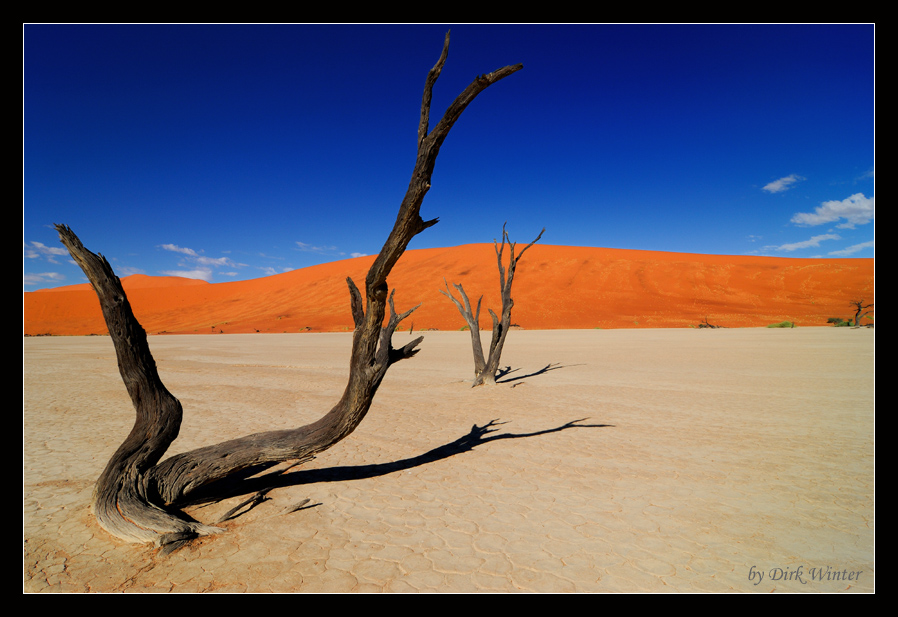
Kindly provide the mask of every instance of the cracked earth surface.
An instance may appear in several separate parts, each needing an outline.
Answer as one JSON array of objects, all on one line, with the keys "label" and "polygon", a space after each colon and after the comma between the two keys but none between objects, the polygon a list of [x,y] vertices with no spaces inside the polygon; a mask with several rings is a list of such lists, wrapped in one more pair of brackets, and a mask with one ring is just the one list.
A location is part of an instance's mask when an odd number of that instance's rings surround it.
[{"label": "cracked earth surface", "polygon": [[[88,509],[94,480],[129,429],[134,417],[107,337],[52,337],[24,339],[23,494],[24,591],[37,592],[869,592],[874,590],[874,331],[839,328],[800,329],[552,331],[512,331],[502,361],[513,369],[496,388],[470,388],[472,365],[468,332],[427,332],[420,355],[391,368],[366,419],[352,435],[298,470],[286,473],[266,501],[225,524],[226,533],[201,539],[165,556],[151,547],[122,543],[99,528]],[[172,454],[249,433],[308,423],[327,411],[343,393],[351,334],[284,335],[156,336],[149,339],[164,383],[184,404],[185,420]],[[244,499],[246,494],[186,511],[210,523]],[[472,448],[451,446],[476,426],[482,429]],[[308,497],[307,507],[290,511]]]}]

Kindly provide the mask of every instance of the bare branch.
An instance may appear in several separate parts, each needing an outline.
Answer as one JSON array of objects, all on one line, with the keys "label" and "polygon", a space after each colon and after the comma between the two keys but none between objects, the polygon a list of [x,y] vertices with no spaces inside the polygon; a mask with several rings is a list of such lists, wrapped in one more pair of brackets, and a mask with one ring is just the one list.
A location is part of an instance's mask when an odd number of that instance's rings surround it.
[{"label": "bare branch", "polygon": [[[427,76],[419,126],[419,149],[411,180],[393,228],[366,276],[365,302],[356,284],[347,277],[354,328],[348,383],[339,402],[318,421],[292,429],[261,432],[172,456],[159,464],[160,459],[179,432],[182,411],[180,403],[162,386],[143,329],[133,314],[122,286],[105,259],[86,250],[77,237],[65,226],[57,225],[60,238],[95,287],[118,358],[120,371],[137,413],[134,428],[109,462],[97,484],[92,507],[99,523],[109,532],[128,541],[166,543],[182,542],[194,536],[223,531],[182,517],[169,506],[186,502],[191,491],[236,472],[261,464],[289,461],[303,461],[348,436],[362,421],[389,366],[416,353],[423,336],[396,350],[390,340],[398,324],[418,307],[396,315],[392,293],[388,294],[387,277],[415,234],[437,223],[438,218],[425,221],[419,215],[441,144],[464,108],[485,88],[522,67],[508,67],[478,78],[460,94],[434,129],[428,133],[432,89],[447,57],[449,38],[448,32],[440,59]],[[387,304],[391,313],[384,327]]]},{"label": "bare branch", "polygon": [[351,302],[351,310],[355,327],[358,328],[364,324],[364,312],[361,295],[353,280],[349,277],[346,278],[349,287]]},{"label": "bare branch", "polygon": [[440,59],[428,75],[419,127],[419,142],[418,157],[406,195],[401,205],[394,228],[369,272],[366,282],[369,304],[373,294],[386,294],[385,278],[414,235],[437,223],[438,219],[424,221],[419,215],[421,203],[428,190],[436,159],[442,144],[452,127],[466,107],[475,99],[477,95],[491,85],[524,67],[520,64],[501,68],[487,75],[478,76],[454,101],[431,132],[422,138],[421,134],[427,130],[430,104],[430,92],[440,72],[448,50],[448,32]]},{"label": "bare branch", "polygon": [[520,251],[515,259],[516,263],[523,256],[524,252],[536,243],[542,236],[545,231],[545,228],[543,228],[536,238]]},{"label": "bare branch", "polygon": [[[506,230],[506,224],[503,224],[501,243],[494,239],[494,245],[499,273],[502,308],[500,319],[492,309],[488,309],[492,320],[492,332],[488,358],[484,359],[479,333],[479,323],[480,301],[478,301],[477,316],[472,316],[467,296],[460,283],[454,285],[461,295],[464,302],[464,307],[452,295],[445,280],[446,291],[439,290],[454,303],[471,328],[475,370],[474,386],[490,383],[494,384],[505,339],[511,324],[511,312],[514,305],[511,293],[517,262],[523,254],[528,249],[542,237],[545,229],[529,244],[516,255],[515,250],[516,245],[510,239]],[[502,259],[507,241],[510,253],[507,272]]]},{"label": "bare branch", "polygon": [[418,137],[418,146],[420,147],[429,130],[429,117],[432,98],[432,89],[441,72],[448,55],[448,51],[450,39],[450,30],[445,37],[443,49],[440,57],[435,65],[429,72],[425,84],[424,93],[422,99],[421,116],[419,124]]}]

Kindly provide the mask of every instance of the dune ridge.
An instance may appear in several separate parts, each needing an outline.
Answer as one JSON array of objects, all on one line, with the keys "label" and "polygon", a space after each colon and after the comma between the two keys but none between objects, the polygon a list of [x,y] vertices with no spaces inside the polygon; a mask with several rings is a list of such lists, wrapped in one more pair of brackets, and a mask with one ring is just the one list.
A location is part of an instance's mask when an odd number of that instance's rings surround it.
[{"label": "dune ridge", "polygon": [[[695,326],[705,318],[712,324],[730,327],[758,327],[789,319],[800,326],[825,326],[829,316],[847,318],[853,314],[848,302],[856,297],[874,301],[874,259],[815,259],[710,255],[536,244],[525,254],[518,266],[513,291],[513,323],[527,329],[662,328]],[[309,267],[253,280],[213,284],[191,279],[134,275],[121,279],[135,313],[148,333],[263,333],[347,331],[353,329],[345,277],[350,276],[361,287],[374,255]],[[409,250],[401,258],[388,281],[395,290],[397,312],[422,304],[403,326],[417,329],[458,330],[465,324],[455,307],[439,293],[445,281],[462,284],[473,302],[483,294],[482,325],[489,329],[488,308],[499,309],[498,274],[493,244],[475,244],[455,247]],[[24,335],[83,335],[107,333],[98,302],[89,283],[23,293]]]}]

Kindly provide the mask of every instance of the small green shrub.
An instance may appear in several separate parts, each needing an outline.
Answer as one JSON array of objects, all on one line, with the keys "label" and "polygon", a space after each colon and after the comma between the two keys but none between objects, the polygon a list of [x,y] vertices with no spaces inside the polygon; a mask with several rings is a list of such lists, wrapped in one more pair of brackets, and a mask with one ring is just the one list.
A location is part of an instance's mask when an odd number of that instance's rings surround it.
[{"label": "small green shrub", "polygon": [[768,325],[767,328],[795,328],[794,322],[786,321]]}]

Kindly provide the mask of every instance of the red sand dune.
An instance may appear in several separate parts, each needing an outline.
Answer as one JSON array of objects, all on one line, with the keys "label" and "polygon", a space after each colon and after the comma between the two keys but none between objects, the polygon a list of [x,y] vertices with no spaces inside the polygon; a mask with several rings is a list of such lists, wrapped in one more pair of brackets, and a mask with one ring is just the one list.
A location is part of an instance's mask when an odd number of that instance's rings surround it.
[{"label": "red sand dune", "polygon": [[[874,259],[809,259],[706,255],[543,245],[533,245],[519,263],[513,289],[513,323],[527,329],[655,328],[696,326],[706,317],[711,324],[733,327],[764,326],[789,319],[800,326],[826,326],[828,318],[853,316],[850,299],[874,300]],[[316,266],[255,280],[213,284],[187,279],[135,275],[121,279],[136,315],[148,333],[268,333],[352,330],[346,276],[352,277],[364,294],[364,279],[373,255]],[[492,326],[487,308],[499,309],[498,274],[493,244],[480,244],[446,248],[410,250],[403,255],[389,279],[399,313],[423,302],[402,328],[456,330],[465,325],[455,306],[439,292],[444,280],[462,284],[473,302],[483,293],[481,323],[485,330]],[[90,286],[86,284],[24,294],[24,334],[81,335],[107,333],[98,302]]]}]

